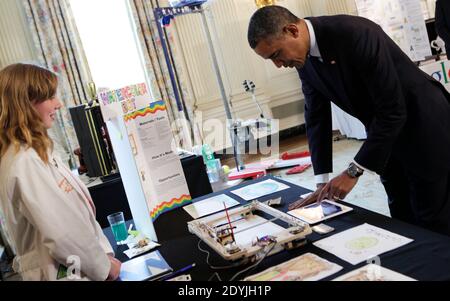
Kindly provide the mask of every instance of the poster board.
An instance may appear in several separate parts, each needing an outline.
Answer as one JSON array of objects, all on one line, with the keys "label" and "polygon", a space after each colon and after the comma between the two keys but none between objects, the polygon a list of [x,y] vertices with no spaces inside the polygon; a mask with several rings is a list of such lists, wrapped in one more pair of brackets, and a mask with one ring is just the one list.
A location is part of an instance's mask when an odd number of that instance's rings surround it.
[{"label": "poster board", "polygon": [[380,25],[383,29],[406,54],[414,61],[421,61],[432,55],[430,46],[423,12],[421,4],[419,0],[356,0],[356,3],[359,16],[369,19]]},{"label": "poster board", "polygon": [[184,205],[191,202],[191,198],[180,159],[175,145],[164,101],[158,101],[125,115],[124,118],[133,153],[140,176],[141,183],[148,203],[152,220],[154,220],[161,214]]},{"label": "poster board", "polygon": [[436,61],[432,60],[431,62],[427,62],[421,65],[420,68],[421,69],[428,74],[441,83],[446,89],[446,90],[450,92],[450,61],[445,58],[445,59],[438,61]]},{"label": "poster board", "polygon": [[101,92],[98,96],[104,119],[107,125],[116,158],[122,178],[132,214],[138,230],[142,231],[142,227],[147,228],[161,214],[191,202],[191,198],[180,159],[177,153],[164,101],[153,101],[145,83],[125,87],[120,89]]}]

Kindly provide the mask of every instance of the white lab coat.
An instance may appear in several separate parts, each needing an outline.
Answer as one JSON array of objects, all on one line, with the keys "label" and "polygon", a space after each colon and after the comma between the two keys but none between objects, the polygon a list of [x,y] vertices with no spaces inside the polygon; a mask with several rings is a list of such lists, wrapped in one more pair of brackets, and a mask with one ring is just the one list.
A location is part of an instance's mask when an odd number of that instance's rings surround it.
[{"label": "white lab coat", "polygon": [[[0,208],[3,212],[6,223],[6,230],[10,236],[16,253],[16,257],[13,264],[14,269],[20,274],[24,280],[59,280],[58,271],[65,266],[69,268],[70,275],[80,275],[82,280],[90,280],[101,281],[107,278],[111,265],[107,254],[113,254],[112,248],[95,218],[95,208],[87,188],[58,158],[50,153],[50,163],[46,164],[42,161],[34,149],[22,147],[16,155],[14,147],[10,147],[0,162]],[[67,277],[60,280],[68,280]]]}]

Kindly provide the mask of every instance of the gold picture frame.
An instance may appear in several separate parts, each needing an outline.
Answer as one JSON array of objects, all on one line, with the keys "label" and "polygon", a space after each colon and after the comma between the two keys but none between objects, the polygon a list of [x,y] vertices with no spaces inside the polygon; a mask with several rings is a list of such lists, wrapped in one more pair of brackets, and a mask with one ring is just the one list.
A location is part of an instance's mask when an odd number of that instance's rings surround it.
[{"label": "gold picture frame", "polygon": [[260,8],[271,5],[275,5],[276,4],[275,2],[277,1],[273,0],[255,0],[255,3],[258,8]]}]

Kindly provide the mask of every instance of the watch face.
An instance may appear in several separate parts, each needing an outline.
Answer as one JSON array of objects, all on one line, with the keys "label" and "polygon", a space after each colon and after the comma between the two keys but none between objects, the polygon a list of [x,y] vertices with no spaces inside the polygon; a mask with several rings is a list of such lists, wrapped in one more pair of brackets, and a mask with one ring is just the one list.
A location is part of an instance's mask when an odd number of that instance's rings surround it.
[{"label": "watch face", "polygon": [[364,172],[365,171],[354,164],[350,164],[349,168],[349,172],[352,176],[356,178],[361,176]]},{"label": "watch face", "polygon": [[353,169],[351,165],[348,169],[348,174],[352,177],[356,177],[355,171],[354,167]]},{"label": "watch face", "polygon": [[354,164],[350,164],[349,168],[348,169],[348,174],[352,177],[357,177],[361,176],[363,172],[359,170],[359,168]]}]

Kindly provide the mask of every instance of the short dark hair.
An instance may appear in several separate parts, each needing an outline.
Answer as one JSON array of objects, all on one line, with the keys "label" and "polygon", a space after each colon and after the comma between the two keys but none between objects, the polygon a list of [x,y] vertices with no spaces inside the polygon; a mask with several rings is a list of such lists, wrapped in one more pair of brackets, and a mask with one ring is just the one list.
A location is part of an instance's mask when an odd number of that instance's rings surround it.
[{"label": "short dark hair", "polygon": [[269,37],[276,36],[280,35],[284,27],[289,24],[293,23],[297,23],[300,19],[287,9],[280,6],[273,5],[261,8],[255,12],[250,21],[248,32],[248,41],[251,47],[251,48],[255,49],[260,41]]}]

